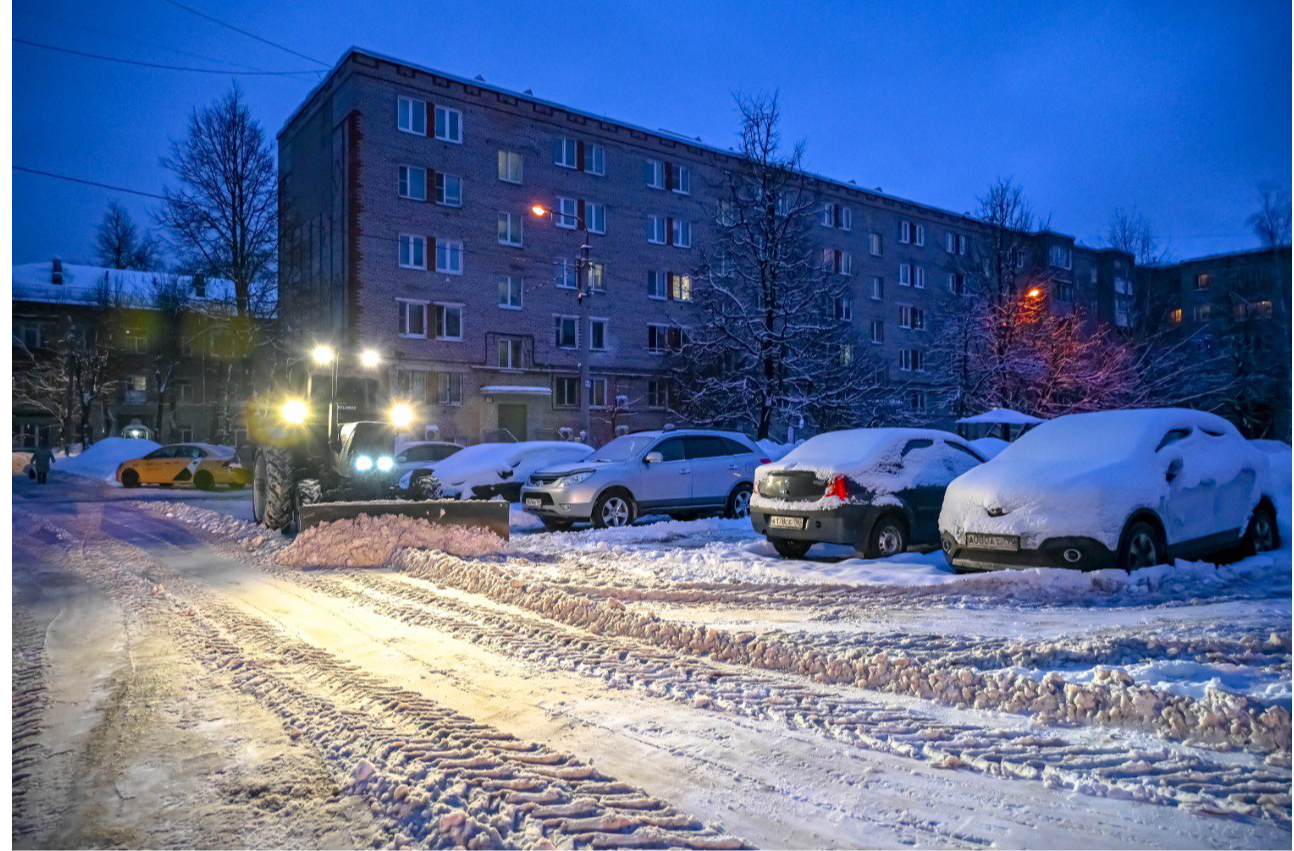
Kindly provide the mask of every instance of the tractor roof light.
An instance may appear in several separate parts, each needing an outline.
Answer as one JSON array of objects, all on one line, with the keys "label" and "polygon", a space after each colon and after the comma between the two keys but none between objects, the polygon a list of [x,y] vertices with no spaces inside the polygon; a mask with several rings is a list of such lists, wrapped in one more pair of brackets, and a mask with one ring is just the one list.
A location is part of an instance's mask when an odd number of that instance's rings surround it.
[{"label": "tractor roof light", "polygon": [[382,358],[380,352],[373,348],[366,348],[360,352],[359,358],[361,365],[365,368],[372,369],[378,367],[382,362]]},{"label": "tractor roof light", "polygon": [[393,404],[389,412],[389,422],[397,428],[405,428],[412,424],[414,417],[414,412],[413,408],[409,403],[398,402]]},{"label": "tractor roof light", "polygon": [[290,399],[285,401],[280,410],[280,414],[283,421],[291,425],[300,425],[304,423],[308,414],[308,409],[304,401],[297,399]]},{"label": "tractor roof light", "polygon": [[310,353],[312,360],[319,365],[326,365],[331,363],[335,357],[335,351],[329,346],[321,344],[315,346]]}]

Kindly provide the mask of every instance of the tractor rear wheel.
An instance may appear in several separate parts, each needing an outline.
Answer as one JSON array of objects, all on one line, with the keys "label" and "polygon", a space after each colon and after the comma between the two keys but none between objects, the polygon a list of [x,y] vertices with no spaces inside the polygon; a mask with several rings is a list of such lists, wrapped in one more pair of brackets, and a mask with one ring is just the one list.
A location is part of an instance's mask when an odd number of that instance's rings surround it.
[{"label": "tractor rear wheel", "polygon": [[410,494],[413,499],[421,501],[441,499],[441,484],[431,473],[414,476],[410,484]]},{"label": "tractor rear wheel", "polygon": [[258,453],[255,464],[253,487],[253,516],[266,528],[283,531],[290,529],[295,507],[295,486],[292,459],[290,453],[278,447],[266,447]]}]

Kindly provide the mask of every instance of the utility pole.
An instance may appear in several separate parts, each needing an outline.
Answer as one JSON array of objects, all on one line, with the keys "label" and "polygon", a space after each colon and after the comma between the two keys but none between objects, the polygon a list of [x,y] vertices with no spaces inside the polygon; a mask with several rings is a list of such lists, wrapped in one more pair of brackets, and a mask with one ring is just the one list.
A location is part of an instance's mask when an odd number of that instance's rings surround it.
[{"label": "utility pole", "polygon": [[581,427],[584,434],[584,443],[592,442],[590,398],[591,394],[590,361],[591,331],[589,317],[589,295],[591,290],[590,281],[592,266],[590,258],[589,234],[582,218],[580,224],[583,235],[583,242],[577,264],[577,294],[579,330],[577,334],[579,369]]}]

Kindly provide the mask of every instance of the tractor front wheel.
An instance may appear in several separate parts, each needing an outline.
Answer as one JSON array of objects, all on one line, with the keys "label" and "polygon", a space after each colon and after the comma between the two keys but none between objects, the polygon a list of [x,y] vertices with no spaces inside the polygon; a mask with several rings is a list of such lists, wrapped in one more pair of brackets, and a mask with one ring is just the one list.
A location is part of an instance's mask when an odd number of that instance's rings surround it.
[{"label": "tractor front wheel", "polygon": [[294,499],[295,493],[292,457],[286,450],[275,447],[266,447],[257,454],[254,471],[253,490],[253,513],[256,520],[268,529],[284,531],[290,529],[295,507]]}]

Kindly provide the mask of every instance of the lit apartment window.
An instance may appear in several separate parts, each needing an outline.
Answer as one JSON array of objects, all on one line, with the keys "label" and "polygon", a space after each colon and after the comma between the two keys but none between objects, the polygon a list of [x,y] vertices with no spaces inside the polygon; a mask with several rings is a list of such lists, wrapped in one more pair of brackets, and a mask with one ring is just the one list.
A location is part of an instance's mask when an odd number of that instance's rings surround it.
[{"label": "lit apartment window", "polygon": [[461,177],[437,172],[434,177],[434,184],[435,202],[442,205],[457,207],[462,205],[462,182]]},{"label": "lit apartment window", "polygon": [[607,338],[608,320],[600,318],[598,319],[590,319],[589,324],[590,337],[589,344],[589,348],[594,351],[605,351],[607,347]]},{"label": "lit apartment window", "polygon": [[427,303],[423,302],[403,300],[397,300],[398,310],[398,332],[400,336],[426,338],[426,327]]},{"label": "lit apartment window", "polygon": [[875,344],[882,344],[884,341],[884,327],[883,320],[877,319],[871,320],[871,342]]},{"label": "lit apartment window", "polygon": [[587,283],[591,290],[597,292],[605,292],[606,286],[606,280],[604,263],[596,262],[591,262],[586,265]]},{"label": "lit apartment window", "polygon": [[1211,277],[1209,273],[1200,273],[1195,276],[1195,290],[1208,290],[1211,286]]},{"label": "lit apartment window", "polygon": [[436,338],[444,340],[462,340],[462,319],[463,309],[462,305],[448,304],[436,304],[435,308],[436,322]]},{"label": "lit apartment window", "polygon": [[847,295],[842,295],[834,299],[834,315],[837,320],[844,321],[851,321],[853,316],[852,305],[852,298]]},{"label": "lit apartment window", "polygon": [[650,270],[647,273],[647,290],[649,298],[654,299],[663,300],[667,298],[667,292],[666,275],[660,271]]},{"label": "lit apartment window", "polygon": [[497,342],[498,366],[503,369],[521,369],[525,366],[523,362],[524,348],[524,341],[520,338],[500,338]]},{"label": "lit apartment window", "polygon": [[882,256],[882,238],[880,233],[869,233],[869,251],[872,256]]},{"label": "lit apartment window", "polygon": [[419,269],[426,270],[426,238],[422,236],[402,234],[399,237],[399,246],[400,250],[399,265],[404,268]]},{"label": "lit apartment window", "polygon": [[900,264],[898,282],[900,286],[912,286],[912,264]]},{"label": "lit apartment window", "polygon": [[521,309],[523,305],[523,278],[519,275],[510,275],[499,278],[499,306],[508,309]]},{"label": "lit apartment window", "polygon": [[590,379],[590,397],[589,404],[591,408],[599,409],[607,407],[607,379],[603,377]]},{"label": "lit apartment window", "polygon": [[667,221],[666,217],[654,215],[649,215],[647,223],[647,241],[652,244],[666,244],[666,235]]},{"label": "lit apartment window", "polygon": [[649,324],[647,327],[647,347],[649,352],[656,353],[664,353],[668,348],[668,338],[669,326],[664,324]]},{"label": "lit apartment window", "polygon": [[399,169],[398,193],[400,197],[420,201],[425,201],[427,188],[426,172],[425,168],[401,165]]},{"label": "lit apartment window", "polygon": [[435,111],[435,138],[444,141],[455,143],[462,143],[462,114],[460,110],[441,106],[436,106]]},{"label": "lit apartment window", "polygon": [[498,180],[505,182],[519,184],[523,183],[523,159],[520,153],[504,150],[498,150]]},{"label": "lit apartment window", "polygon": [[1170,310],[1168,314],[1169,320],[1172,324],[1177,325],[1181,324],[1183,319],[1183,312],[1182,308],[1175,308]]},{"label": "lit apartment window", "polygon": [[644,181],[649,188],[660,189],[665,189],[665,162],[654,159],[647,159],[644,164]]},{"label": "lit apartment window", "polygon": [[398,127],[400,131],[426,136],[426,102],[422,100],[401,96],[398,99]]},{"label": "lit apartment window", "polygon": [[578,345],[578,316],[555,316],[555,345],[562,349],[575,349]]},{"label": "lit apartment window", "polygon": [[872,300],[883,300],[883,279],[879,276],[870,276],[870,296]]},{"label": "lit apartment window", "polygon": [[523,243],[523,232],[522,215],[514,213],[502,212],[498,214],[498,243],[519,248]]},{"label": "lit apartment window", "polygon": [[667,384],[664,380],[656,379],[649,379],[647,393],[647,408],[654,410],[659,410],[664,409],[668,406]]},{"label": "lit apartment window", "polygon": [[437,384],[437,403],[441,405],[458,406],[462,404],[463,398],[463,377],[461,373],[439,373]]},{"label": "lit apartment window", "polygon": [[921,372],[925,372],[925,355],[924,351],[917,349],[905,349],[900,352],[900,360],[899,369],[902,371]]},{"label": "lit apartment window", "polygon": [[687,248],[691,247],[692,234],[691,223],[686,221],[678,220],[672,220],[672,243],[674,247]]},{"label": "lit apartment window", "polygon": [[446,240],[436,239],[436,271],[441,273],[459,275],[463,274],[463,243],[458,240]]},{"label": "lit apartment window", "polygon": [[675,273],[669,273],[669,299],[677,301],[692,301],[692,294],[691,279],[690,275]]},{"label": "lit apartment window", "polygon": [[554,408],[574,408],[579,406],[579,385],[578,378],[566,376],[554,376]]},{"label": "lit apartment window", "polygon": [[670,164],[671,173],[670,188],[673,192],[686,195],[691,194],[691,168],[687,166],[678,164]]}]

